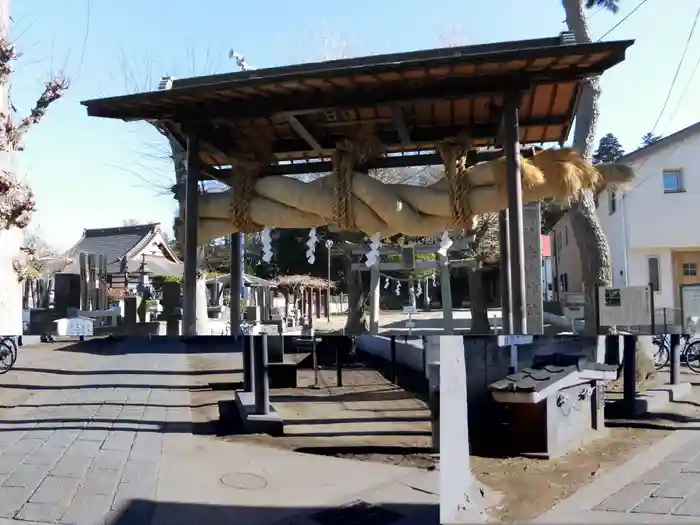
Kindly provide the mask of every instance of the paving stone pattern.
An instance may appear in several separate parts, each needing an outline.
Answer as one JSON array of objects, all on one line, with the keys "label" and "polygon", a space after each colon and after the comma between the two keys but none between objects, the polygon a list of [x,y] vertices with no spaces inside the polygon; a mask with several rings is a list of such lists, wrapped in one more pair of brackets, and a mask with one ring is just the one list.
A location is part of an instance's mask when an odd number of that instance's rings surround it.
[{"label": "paving stone pattern", "polygon": [[[170,432],[184,432],[189,422],[189,392],[167,371],[175,366],[186,367],[185,361],[172,354],[136,354],[101,356],[100,370],[76,372],[71,384],[43,384],[24,403],[10,410],[0,418],[0,518],[38,522],[72,525],[92,525],[105,523],[119,515],[124,520],[121,510],[130,499],[155,500],[164,435]],[[135,525],[150,523],[152,508],[141,504],[141,516],[128,515],[129,523]],[[56,374],[68,375],[72,371],[56,370]],[[25,383],[36,377],[26,376]],[[50,379],[51,370],[44,375]]]},{"label": "paving stone pattern", "polygon": [[593,510],[624,513],[641,513],[662,515],[700,517],[700,436],[698,436],[638,478],[621,489],[596,506]]}]

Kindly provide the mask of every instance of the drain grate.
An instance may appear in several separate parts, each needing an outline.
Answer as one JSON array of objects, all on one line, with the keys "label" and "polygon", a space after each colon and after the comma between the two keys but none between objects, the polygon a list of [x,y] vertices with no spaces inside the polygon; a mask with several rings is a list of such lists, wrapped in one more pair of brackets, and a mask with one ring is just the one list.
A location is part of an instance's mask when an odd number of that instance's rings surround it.
[{"label": "drain grate", "polygon": [[340,506],[322,511],[311,516],[312,520],[321,525],[388,525],[402,518],[402,514],[359,500],[355,500]]}]

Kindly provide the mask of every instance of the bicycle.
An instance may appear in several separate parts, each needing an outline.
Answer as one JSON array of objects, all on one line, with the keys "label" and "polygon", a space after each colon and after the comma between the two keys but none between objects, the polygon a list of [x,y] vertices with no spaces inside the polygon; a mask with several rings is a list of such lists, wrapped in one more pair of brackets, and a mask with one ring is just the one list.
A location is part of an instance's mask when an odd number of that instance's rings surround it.
[{"label": "bicycle", "polygon": [[14,365],[17,359],[17,343],[14,337],[0,337],[0,374],[3,374],[9,371]]},{"label": "bicycle", "polygon": [[[680,335],[683,346],[680,352],[681,362],[685,362],[689,369],[696,373],[700,373],[700,340],[691,340],[692,335]],[[660,370],[668,365],[671,357],[670,336],[655,336],[651,342],[658,348],[654,353],[654,362],[656,370]]]}]

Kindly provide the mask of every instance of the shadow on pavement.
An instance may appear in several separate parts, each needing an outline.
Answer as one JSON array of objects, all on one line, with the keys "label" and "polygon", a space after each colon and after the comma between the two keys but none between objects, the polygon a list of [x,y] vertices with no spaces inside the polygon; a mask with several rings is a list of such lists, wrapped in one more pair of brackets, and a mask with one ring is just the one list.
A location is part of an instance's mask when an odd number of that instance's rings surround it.
[{"label": "shadow on pavement", "polygon": [[198,504],[169,502],[165,503],[142,500],[131,500],[115,512],[113,517],[106,522],[107,525],[146,525],[152,523],[159,525],[201,524],[212,525],[256,525],[260,524],[279,525],[313,524],[318,525],[380,525],[439,524],[439,505],[419,504],[390,504],[374,505],[358,500],[339,507],[266,507]]},{"label": "shadow on pavement", "polygon": [[140,389],[163,390],[181,390],[194,391],[207,390],[211,387],[207,385],[181,385],[122,383],[117,384],[109,383],[96,383],[94,384],[80,384],[58,385],[43,385],[21,384],[8,384],[0,385],[0,388],[5,389],[47,390],[66,390],[89,389],[114,389],[119,388]]},{"label": "shadow on pavement", "polygon": [[19,367],[13,367],[13,372],[24,372],[63,375],[184,375],[194,375],[198,376],[242,373],[243,369],[217,370],[208,370],[200,371],[196,370],[178,371],[152,369],[144,370],[68,370],[45,368]]},{"label": "shadow on pavement", "polygon": [[398,401],[408,399],[413,399],[412,395],[402,390],[398,390],[393,387],[391,389],[383,390],[377,390],[369,392],[355,392],[339,394],[333,394],[321,396],[297,395],[277,395],[271,394],[270,401],[274,403],[296,403],[311,402],[315,403],[322,402],[335,402],[339,403],[344,402],[381,401]]},{"label": "shadow on pavement", "polygon": [[172,338],[161,336],[142,337],[118,336],[108,336],[69,343],[61,345],[60,350],[64,351],[100,355],[119,355],[149,353],[181,353],[185,352],[189,354],[210,353],[236,353],[242,351],[242,341],[229,336],[200,336],[189,338],[182,337]]},{"label": "shadow on pavement", "polygon": [[295,449],[295,452],[334,457],[342,454],[362,455],[378,454],[389,455],[411,455],[419,453],[431,454],[435,451],[430,447],[404,446],[397,446],[391,445],[387,446],[377,445],[354,445],[350,446],[319,446],[299,447]]},{"label": "shadow on pavement", "polygon": [[387,417],[376,417],[354,418],[328,418],[320,419],[309,418],[291,419],[285,422],[286,425],[304,425],[327,424],[352,423],[392,422],[425,422],[430,421],[430,417],[426,416],[389,416]]}]

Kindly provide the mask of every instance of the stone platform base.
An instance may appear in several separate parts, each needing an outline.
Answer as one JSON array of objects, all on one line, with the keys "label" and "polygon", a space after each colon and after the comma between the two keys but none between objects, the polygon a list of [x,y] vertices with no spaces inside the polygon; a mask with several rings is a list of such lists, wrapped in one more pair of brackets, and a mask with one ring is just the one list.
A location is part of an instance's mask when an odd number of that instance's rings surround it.
[{"label": "stone platform base", "polygon": [[261,415],[255,414],[255,400],[253,392],[245,392],[240,390],[235,392],[235,403],[239,413],[245,431],[252,433],[265,433],[274,436],[282,436],[284,432],[284,421],[279,414],[275,411],[274,407],[270,405],[268,414]]}]

